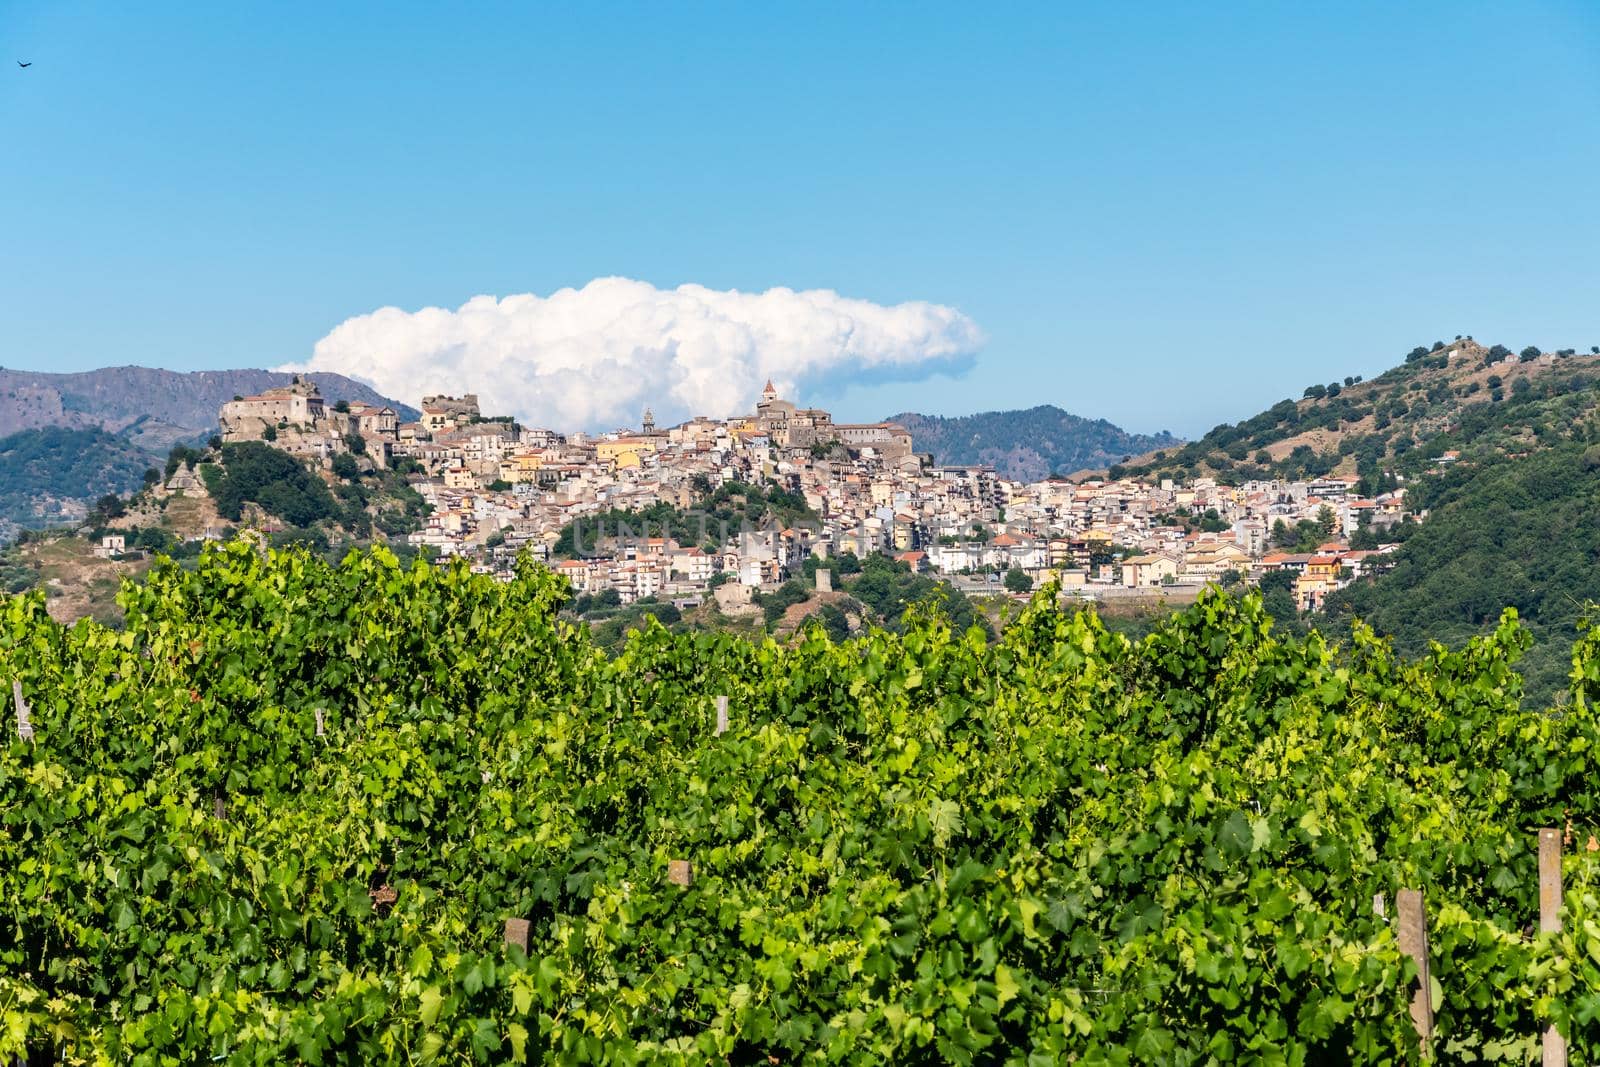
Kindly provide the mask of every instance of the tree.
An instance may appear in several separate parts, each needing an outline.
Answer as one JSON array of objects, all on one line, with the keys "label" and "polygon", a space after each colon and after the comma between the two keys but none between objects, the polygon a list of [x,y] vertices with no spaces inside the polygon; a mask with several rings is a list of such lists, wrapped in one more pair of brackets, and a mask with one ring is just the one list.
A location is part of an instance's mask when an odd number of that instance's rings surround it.
[{"label": "tree", "polygon": [[350,409],[349,400],[341,399],[336,401],[333,407],[334,411],[340,413],[348,413]]},{"label": "tree", "polygon": [[1316,524],[1321,534],[1324,538],[1332,535],[1337,523],[1337,518],[1331,507],[1325,504],[1318,509]]},{"label": "tree", "polygon": [[263,440],[269,442],[275,442],[278,437],[276,427],[269,425],[264,428],[262,435]]},{"label": "tree", "polygon": [[253,502],[295,526],[306,526],[318,520],[335,516],[340,510],[326,484],[292,456],[260,442],[244,442],[226,445],[223,451],[221,468],[209,464],[199,468],[220,514],[231,521],[239,521],[244,503]]},{"label": "tree", "polygon": [[497,478],[488,484],[487,490],[493,492],[506,492],[512,490],[512,483],[501,478]]},{"label": "tree", "polygon": [[1030,592],[1034,584],[1034,580],[1018,567],[1014,566],[1008,570],[1004,578],[1004,587],[1010,592],[1019,594]]},{"label": "tree", "polygon": [[353,456],[349,453],[340,453],[334,456],[332,463],[332,471],[335,476],[346,481],[354,481],[360,477],[360,470],[359,465]]},{"label": "tree", "polygon": [[131,539],[131,543],[150,552],[170,553],[174,542],[172,535],[159,527],[145,527],[138,530]]},{"label": "tree", "polygon": [[1260,449],[1255,453],[1254,462],[1261,465],[1267,465],[1271,463],[1272,459],[1270,453],[1265,449]]},{"label": "tree", "polygon": [[1263,601],[1263,606],[1273,618],[1282,624],[1295,620],[1298,614],[1293,597],[1295,578],[1292,572],[1285,570],[1273,570],[1263,575],[1259,583]]},{"label": "tree", "polygon": [[106,520],[111,520],[123,517],[126,513],[126,508],[121,498],[113,493],[108,493],[99,498],[95,505],[95,511]]},{"label": "tree", "polygon": [[1426,347],[1422,346],[1417,346],[1406,355],[1405,360],[1408,363],[1414,363],[1428,355],[1428,351]]},{"label": "tree", "polygon": [[652,606],[645,614],[654,616],[661,624],[669,626],[682,622],[682,614],[679,608],[671,603]]},{"label": "tree", "polygon": [[351,432],[344,435],[344,441],[348,449],[352,454],[361,455],[366,452],[366,443],[360,434]]},{"label": "tree", "polygon": [[161,473],[154,468],[148,468],[143,475],[143,482],[146,487],[153,486],[161,481]]},{"label": "tree", "polygon": [[1341,387],[1339,383],[1333,382],[1326,387],[1326,395],[1331,398],[1339,396],[1341,391]]},{"label": "tree", "polygon": [[840,643],[848,639],[850,635],[850,628],[848,618],[843,610],[833,603],[823,605],[820,614],[821,623],[830,640],[836,643]]},{"label": "tree", "polygon": [[1530,362],[1537,358],[1541,353],[1537,346],[1529,345],[1519,352],[1519,358],[1520,362]]},{"label": "tree", "polygon": [[1319,400],[1323,398],[1327,392],[1326,386],[1319,384],[1307,387],[1303,395],[1304,397]]},{"label": "tree", "polygon": [[1486,380],[1487,384],[1491,390],[1500,388],[1503,383],[1503,379],[1498,374],[1491,374]]}]

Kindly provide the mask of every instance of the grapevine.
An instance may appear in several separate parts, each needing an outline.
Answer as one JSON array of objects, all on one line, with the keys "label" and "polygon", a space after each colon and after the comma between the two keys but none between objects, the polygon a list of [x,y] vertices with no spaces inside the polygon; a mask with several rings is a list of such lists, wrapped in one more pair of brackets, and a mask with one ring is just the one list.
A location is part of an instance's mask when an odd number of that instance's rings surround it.
[{"label": "grapevine", "polygon": [[[1600,854],[1584,847],[1600,818],[1594,761],[1600,634],[1575,643],[1571,697],[1556,709],[1523,708],[1515,663],[1527,640],[1510,611],[1494,634],[1408,662],[1362,629],[1345,645],[1276,635],[1258,600],[1211,593],[1136,643],[1057,603],[1048,588],[992,643],[925,610],[902,627],[835,644],[817,627],[789,645],[646,627],[612,660],[560,616],[565,583],[527,561],[508,584],[457,567],[403,566],[380,548],[331,566],[305,553],[213,546],[191,570],[167,562],[121,592],[125,626],[55,625],[37,595],[0,601],[0,694],[25,693],[34,737],[9,727],[0,748],[0,1054],[71,1063],[998,1063],[1416,1062],[1421,1052],[1406,1009],[1415,972],[1373,897],[1416,886],[1427,892],[1440,1055],[1521,1063],[1550,1022],[1569,1038],[1573,1063],[1595,1063],[1600,1035]],[[1562,933],[1536,934],[1535,828],[1572,826]],[[528,919],[527,949],[503,936],[509,918]],[[715,697],[728,697],[730,729],[717,734]]]}]

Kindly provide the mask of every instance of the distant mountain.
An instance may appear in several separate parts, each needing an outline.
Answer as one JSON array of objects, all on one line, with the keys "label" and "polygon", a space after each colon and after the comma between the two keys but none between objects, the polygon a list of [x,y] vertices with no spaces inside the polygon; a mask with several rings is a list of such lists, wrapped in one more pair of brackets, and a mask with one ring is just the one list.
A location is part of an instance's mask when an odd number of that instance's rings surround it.
[{"label": "distant mountain", "polygon": [[1053,473],[1066,474],[1089,468],[1102,468],[1134,456],[1182,443],[1166,431],[1155,435],[1131,434],[1105,420],[1085,419],[1048,404],[1024,410],[989,412],[960,417],[942,417],[903,412],[888,419],[910,429],[917,452],[931,452],[937,462],[951,465],[992,464],[1003,477],[1021,481],[1040,481]]},{"label": "distant mountain", "polygon": [[[174,444],[199,442],[217,431],[218,408],[233,398],[291,382],[293,374],[260,370],[236,370],[183,372],[129,366],[62,374],[0,369],[0,541],[12,526],[46,526],[80,517],[88,503],[109,492],[124,494],[138,487],[144,470],[160,466]],[[307,374],[330,403],[345,400],[390,405],[407,421],[419,418],[417,410],[385,397],[360,382],[338,374]]]},{"label": "distant mountain", "polygon": [[[95,427],[140,438],[176,430],[173,440],[209,433],[216,428],[218,409],[236,395],[247,395],[291,382],[293,374],[254,369],[186,372],[127,366],[63,374],[0,369],[0,436],[46,426]],[[346,376],[328,373],[307,374],[330,403],[342,400],[382,403],[395,407],[405,421],[417,418],[419,413]]]}]

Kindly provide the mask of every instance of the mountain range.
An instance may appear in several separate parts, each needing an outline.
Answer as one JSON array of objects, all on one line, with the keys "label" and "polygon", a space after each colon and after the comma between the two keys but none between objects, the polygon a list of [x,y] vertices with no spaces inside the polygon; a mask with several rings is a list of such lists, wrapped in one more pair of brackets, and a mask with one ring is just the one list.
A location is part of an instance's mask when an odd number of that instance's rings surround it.
[{"label": "mountain range", "polygon": [[1183,443],[1166,431],[1151,435],[1130,433],[1103,419],[1086,419],[1048,404],[1027,409],[988,412],[958,417],[945,417],[906,412],[888,418],[910,430],[917,451],[932,454],[937,463],[953,465],[990,464],[1003,477],[1019,481],[1039,481],[1053,474],[1067,474],[1090,468],[1102,468],[1140,454]]}]

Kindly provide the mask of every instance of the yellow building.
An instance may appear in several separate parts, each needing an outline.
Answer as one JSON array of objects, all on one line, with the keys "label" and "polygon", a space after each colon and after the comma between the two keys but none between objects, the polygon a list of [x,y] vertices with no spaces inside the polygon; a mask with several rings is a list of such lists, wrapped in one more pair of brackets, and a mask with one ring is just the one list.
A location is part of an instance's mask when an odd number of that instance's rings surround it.
[{"label": "yellow building", "polygon": [[528,483],[535,482],[549,457],[544,449],[520,449],[507,456],[503,457],[500,463],[500,478],[512,484]]},{"label": "yellow building", "polygon": [[598,441],[595,446],[597,458],[602,462],[610,463],[614,469],[638,468],[644,456],[652,454],[657,450],[658,440],[655,436],[628,436],[609,440]]},{"label": "yellow building", "polygon": [[1177,577],[1179,566],[1178,561],[1173,557],[1164,553],[1154,553],[1127,558],[1122,565],[1122,584],[1129,588],[1136,588],[1158,586]]},{"label": "yellow building", "polygon": [[1302,611],[1318,610],[1324,605],[1327,595],[1338,588],[1340,583],[1341,559],[1340,555],[1316,555],[1307,561],[1305,568],[1295,581],[1295,594],[1298,608]]}]

